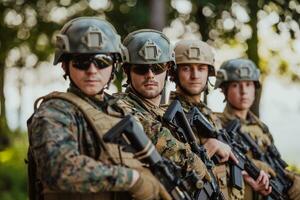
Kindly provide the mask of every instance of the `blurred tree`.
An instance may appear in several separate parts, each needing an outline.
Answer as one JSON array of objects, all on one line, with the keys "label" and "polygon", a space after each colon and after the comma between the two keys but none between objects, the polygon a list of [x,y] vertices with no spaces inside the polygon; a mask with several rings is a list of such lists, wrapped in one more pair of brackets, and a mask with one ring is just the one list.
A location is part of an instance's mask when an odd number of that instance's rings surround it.
[{"label": "blurred tree", "polygon": [[[259,47],[264,45],[259,39],[257,24],[265,17],[273,12],[277,13],[280,19],[271,26],[279,33],[284,31],[282,27],[286,27],[290,32],[292,38],[299,38],[299,2],[295,0],[284,1],[280,0],[262,0],[258,1],[242,0],[225,1],[219,0],[168,0],[164,1],[156,0],[147,1],[127,0],[106,1],[88,0],[54,0],[50,1],[42,0],[27,1],[23,0],[1,0],[0,5],[1,14],[0,23],[0,44],[1,48],[0,57],[0,101],[1,105],[0,122],[0,129],[5,131],[0,131],[0,139],[2,134],[8,131],[5,112],[4,80],[5,70],[10,67],[20,68],[35,68],[50,62],[54,47],[54,36],[64,23],[72,18],[80,16],[97,16],[108,19],[113,24],[122,37],[135,30],[142,28],[152,28],[160,30],[167,24],[173,25],[175,19],[180,19],[181,23],[185,25],[178,38],[189,37],[198,30],[201,34],[203,40],[214,44],[217,48],[224,43],[243,46],[245,55],[256,62],[265,76],[271,70],[267,67],[270,62],[263,55],[259,54]],[[298,70],[291,70],[287,61],[283,61],[278,68],[278,73],[288,75],[292,81],[300,81]],[[119,70],[114,83],[120,92],[123,78],[123,73]],[[245,11],[249,18],[243,19],[237,14]],[[270,50],[270,54],[278,56],[280,50]],[[19,82],[24,82],[24,76],[20,73]],[[184,2],[191,5],[191,10],[186,6],[182,6]]]},{"label": "blurred tree", "polygon": [[[0,99],[1,104],[0,127],[0,143],[7,140],[2,135],[9,132],[5,111],[5,105],[4,84],[5,70],[10,67],[17,68],[36,68],[46,63],[50,64],[52,60],[51,56],[54,50],[54,36],[65,22],[72,18],[82,16],[97,16],[103,18],[107,18],[116,28],[122,38],[130,32],[142,28],[149,28],[162,29],[165,23],[165,11],[164,6],[167,1],[154,0],[150,1],[124,0],[113,1],[77,0],[54,0],[50,1],[40,0],[25,1],[21,0],[2,0],[0,3],[1,18],[0,23],[0,36],[1,40],[0,44],[1,48],[0,57],[0,90],[1,94]],[[120,92],[123,77],[123,73],[119,70],[114,83]],[[18,84],[20,99],[22,96],[22,85],[24,77],[20,69],[17,82],[22,84]],[[20,105],[18,110],[21,112]]]}]

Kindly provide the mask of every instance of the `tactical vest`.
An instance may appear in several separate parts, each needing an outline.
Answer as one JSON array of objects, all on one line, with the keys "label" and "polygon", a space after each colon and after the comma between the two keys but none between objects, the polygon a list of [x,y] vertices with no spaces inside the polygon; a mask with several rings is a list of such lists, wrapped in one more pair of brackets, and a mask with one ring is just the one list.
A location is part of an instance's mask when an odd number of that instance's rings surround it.
[{"label": "tactical vest", "polygon": [[[252,117],[251,124],[249,121],[241,120],[241,132],[244,134],[248,134],[258,143],[259,147],[263,150],[274,141],[271,135],[268,130],[267,126],[260,121],[259,118],[249,111],[249,115]],[[223,113],[218,113],[218,115],[222,121],[225,126],[232,120],[238,118],[230,112],[231,107],[227,104],[227,105]],[[245,184],[245,188],[244,197],[245,200],[256,200],[263,199],[263,197],[253,190],[251,186],[247,184]],[[248,158],[253,158],[253,154],[250,150],[247,154]]]},{"label": "tactical vest", "polygon": [[[102,140],[105,133],[121,120],[120,118],[114,117],[107,114],[98,110],[91,105],[86,101],[76,95],[72,93],[53,92],[36,100],[34,106],[36,111],[39,103],[44,102],[51,99],[62,99],[67,101],[75,105],[81,112],[90,126],[94,130],[97,141],[103,151],[101,153],[98,160],[105,164],[121,165],[129,168],[133,168],[137,169],[143,167],[143,164],[139,160],[135,159],[133,154],[123,151],[118,144],[106,143]],[[63,200],[67,199],[78,200],[101,200],[124,199],[129,199],[125,197],[130,195],[126,192],[101,192],[93,194],[93,193],[82,194],[78,193],[73,193],[54,191],[50,190],[47,186],[43,185],[42,196],[44,200]],[[33,171],[33,168],[36,168],[35,163],[30,163],[35,160],[31,159],[31,161],[29,160],[29,171]],[[31,181],[30,185],[31,189],[36,186],[37,183]],[[29,148],[29,155],[30,153],[30,146]],[[30,154],[29,157],[33,157]],[[80,152],[81,154],[84,152]],[[34,176],[34,174],[30,174]]]},{"label": "tactical vest", "polygon": [[[222,164],[215,165],[213,169],[213,173],[215,176],[219,185],[221,191],[224,195],[225,200],[242,200],[244,195],[244,188],[241,190],[239,190],[230,186],[230,170],[227,164],[222,163]],[[171,97],[171,101],[175,99],[177,99],[181,102],[184,112],[187,113],[192,107],[196,106],[199,110],[209,121],[214,127],[218,130],[222,129],[222,122],[219,117],[208,108],[205,104],[201,102],[197,103],[192,103],[183,95],[179,93],[173,92],[170,97]],[[206,139],[200,135],[196,134],[198,142],[202,145],[204,143]]]}]

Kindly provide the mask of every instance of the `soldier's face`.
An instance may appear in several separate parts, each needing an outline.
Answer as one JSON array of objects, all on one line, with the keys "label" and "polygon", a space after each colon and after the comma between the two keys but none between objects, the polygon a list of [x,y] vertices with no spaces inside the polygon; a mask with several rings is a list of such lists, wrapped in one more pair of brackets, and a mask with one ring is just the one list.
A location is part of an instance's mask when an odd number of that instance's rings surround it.
[{"label": "soldier's face", "polygon": [[84,70],[80,69],[77,68],[73,66],[73,61],[70,61],[69,71],[71,79],[82,92],[89,96],[93,96],[99,93],[105,86],[108,82],[111,76],[112,70],[112,65],[109,66],[101,69],[95,66],[95,64],[91,62],[88,68]]},{"label": "soldier's face", "polygon": [[135,65],[129,68],[131,69],[130,70],[131,84],[136,91],[145,98],[150,100],[159,97],[164,86],[166,75],[166,71],[167,67],[165,65],[165,70],[159,70],[155,69],[147,68],[149,70],[141,70],[141,72],[134,70]]},{"label": "soldier's face", "polygon": [[206,85],[208,76],[208,65],[204,64],[180,64],[178,67],[178,76],[181,87],[185,90],[185,92],[192,96],[196,95],[200,95]]},{"label": "soldier's face", "polygon": [[254,101],[255,97],[255,85],[253,81],[239,81],[237,82],[233,82],[229,83],[227,91],[227,101],[234,107],[240,110],[245,110],[250,109]]}]

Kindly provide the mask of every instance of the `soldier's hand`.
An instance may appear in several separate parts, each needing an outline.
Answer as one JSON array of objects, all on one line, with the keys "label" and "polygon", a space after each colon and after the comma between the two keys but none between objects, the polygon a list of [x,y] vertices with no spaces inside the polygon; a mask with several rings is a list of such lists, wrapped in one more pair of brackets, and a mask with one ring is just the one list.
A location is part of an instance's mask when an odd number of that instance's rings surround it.
[{"label": "soldier's hand", "polygon": [[266,163],[259,160],[253,159],[254,164],[261,170],[262,170],[267,173],[273,177],[277,176],[276,175],[275,171]]},{"label": "soldier's hand", "polygon": [[246,183],[250,185],[253,189],[255,191],[259,193],[264,196],[266,196],[270,194],[272,190],[272,189],[269,185],[269,175],[265,172],[262,170],[261,170],[258,178],[255,180],[251,177],[250,177],[246,171],[242,171],[243,177]]},{"label": "soldier's hand", "polygon": [[293,184],[291,188],[289,189],[288,194],[289,198],[292,200],[300,200],[300,176],[295,174],[296,173],[290,172],[287,171],[286,174],[288,178],[292,181],[293,181]]},{"label": "soldier's hand", "polygon": [[157,200],[161,199],[166,200],[172,200],[171,196],[168,193],[158,180],[154,177],[150,171],[146,169],[139,169],[139,178],[129,190],[129,191],[132,195],[132,197],[136,200]]},{"label": "soldier's hand", "polygon": [[230,159],[234,161],[236,163],[238,163],[238,160],[233,153],[230,146],[214,138],[208,138],[204,144],[204,146],[208,153],[208,155],[210,158],[216,154],[217,155],[220,157],[220,163],[226,162]]}]

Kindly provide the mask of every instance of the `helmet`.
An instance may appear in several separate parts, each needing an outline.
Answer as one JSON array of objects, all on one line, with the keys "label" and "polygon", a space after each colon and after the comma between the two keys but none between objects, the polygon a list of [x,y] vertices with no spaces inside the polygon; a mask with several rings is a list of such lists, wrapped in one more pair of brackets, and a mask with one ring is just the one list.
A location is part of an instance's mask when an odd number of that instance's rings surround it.
[{"label": "helmet", "polygon": [[156,30],[148,29],[140,29],[142,30],[135,31],[126,36],[123,43],[127,49],[124,64],[152,64],[172,62],[175,65],[175,55],[172,47],[168,38],[161,32]]},{"label": "helmet", "polygon": [[72,20],[65,24],[58,35],[56,37],[56,47],[55,52],[54,65],[64,60],[68,54],[80,53],[81,54],[106,54],[108,53],[117,57],[115,57],[119,62],[122,58],[124,48],[121,43],[120,38],[113,26],[108,22],[99,18],[95,17],[80,17]]},{"label": "helmet", "polygon": [[243,59],[239,58],[241,59],[232,59],[227,61],[223,63],[217,73],[215,88],[221,87],[223,83],[233,81],[241,81],[245,80],[254,81],[257,88],[258,87],[260,86],[259,81],[260,72],[254,62],[248,59]]},{"label": "helmet", "polygon": [[[207,64],[209,67],[209,76],[215,76],[214,59],[214,53],[213,55],[212,49],[208,44],[202,41],[198,40],[183,40],[178,42],[175,46],[175,52],[176,64],[185,64],[192,63]],[[178,69],[174,69],[175,72]]]}]

